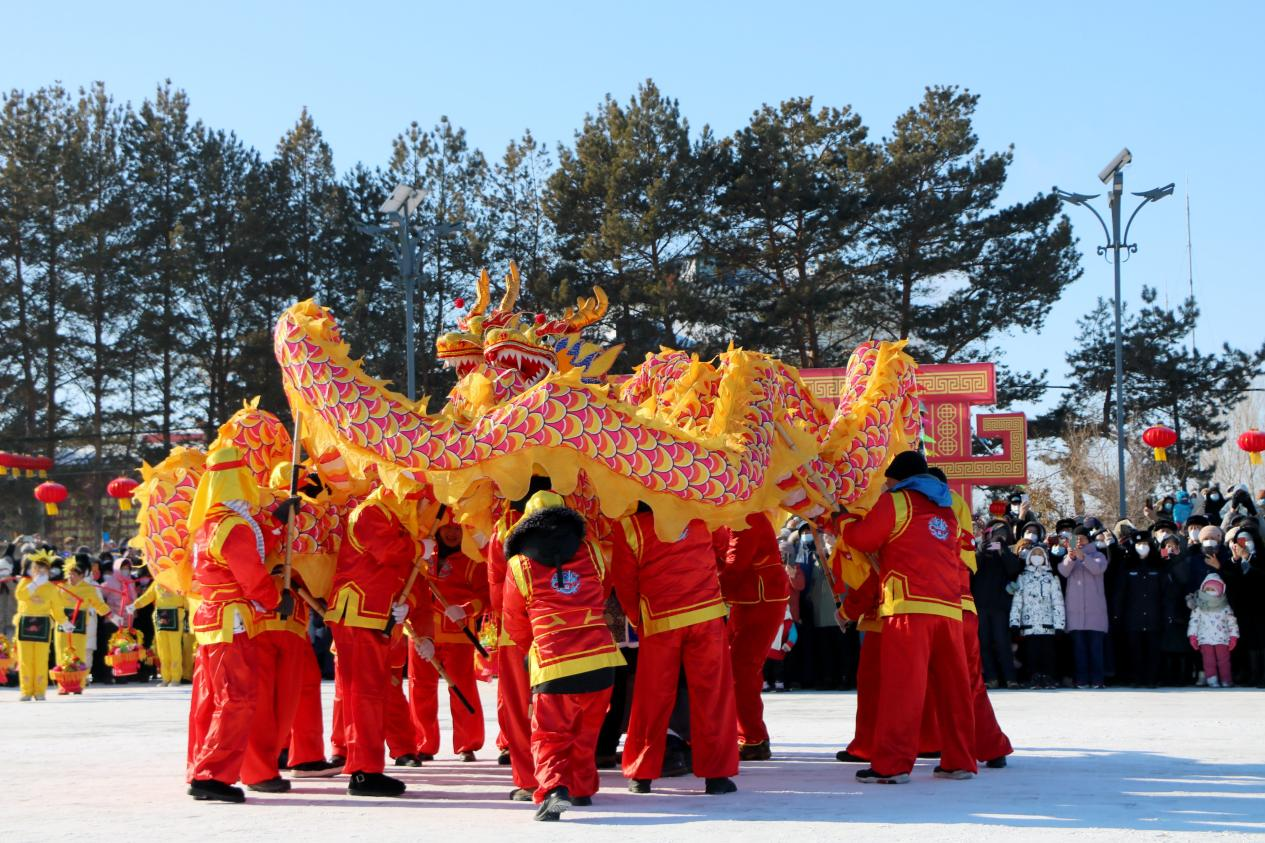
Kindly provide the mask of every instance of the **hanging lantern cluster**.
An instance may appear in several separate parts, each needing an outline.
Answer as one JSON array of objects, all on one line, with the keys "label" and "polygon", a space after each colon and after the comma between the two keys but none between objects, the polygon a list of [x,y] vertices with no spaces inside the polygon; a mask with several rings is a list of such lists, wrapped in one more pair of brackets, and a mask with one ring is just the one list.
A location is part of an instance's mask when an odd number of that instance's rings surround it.
[{"label": "hanging lantern cluster", "polygon": [[48,471],[55,465],[53,459],[48,457],[24,455],[0,451],[0,476],[6,475],[11,471],[14,477],[20,477],[24,471],[26,477],[38,476],[46,479]]},{"label": "hanging lantern cluster", "polygon": [[1176,432],[1170,427],[1163,425],[1155,425],[1144,431],[1142,438],[1145,444],[1153,448],[1155,462],[1163,462],[1167,461],[1166,449],[1175,445],[1178,439]]},{"label": "hanging lantern cluster", "polygon": [[1241,434],[1237,440],[1238,447],[1249,454],[1249,460],[1252,465],[1258,465],[1262,463],[1261,451],[1265,451],[1265,432],[1253,428]]},{"label": "hanging lantern cluster", "polygon": [[1008,505],[1006,500],[993,500],[989,505],[989,514],[999,518],[1005,516],[1008,510]]},{"label": "hanging lantern cluster", "polygon": [[36,500],[44,504],[46,514],[50,516],[58,516],[58,504],[64,502],[68,496],[68,491],[64,485],[51,481],[47,481],[38,485],[34,490],[34,496]]},{"label": "hanging lantern cluster", "polygon": [[132,509],[131,499],[134,491],[139,484],[136,480],[125,476],[121,476],[112,480],[107,486],[107,494],[111,497],[116,499],[120,510],[126,512]]}]

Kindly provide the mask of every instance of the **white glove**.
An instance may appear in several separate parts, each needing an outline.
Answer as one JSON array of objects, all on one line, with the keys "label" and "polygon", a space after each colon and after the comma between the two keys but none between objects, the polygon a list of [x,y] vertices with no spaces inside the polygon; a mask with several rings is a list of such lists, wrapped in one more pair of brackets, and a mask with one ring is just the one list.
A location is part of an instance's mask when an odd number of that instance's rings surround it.
[{"label": "white glove", "polygon": [[403,604],[398,604],[392,607],[391,615],[396,624],[403,623],[406,619],[409,611],[407,605]]},{"label": "white glove", "polygon": [[59,629],[64,633],[69,633],[73,632],[74,628],[74,624],[68,622],[60,624]]},{"label": "white glove", "polygon": [[422,555],[424,559],[430,559],[434,554],[436,547],[435,541],[431,538],[425,538],[422,542]]},{"label": "white glove", "polygon": [[414,638],[414,648],[419,657],[425,661],[429,661],[433,659],[435,655],[435,645],[431,638]]},{"label": "white glove", "polygon": [[[120,627],[124,625],[124,617],[118,614],[114,614],[109,617],[110,622],[116,626]],[[130,612],[130,606],[129,608],[129,614]]]},{"label": "white glove", "polygon": [[465,620],[466,616],[464,609],[460,606],[454,605],[449,605],[444,611],[445,616],[454,623],[460,624]]},{"label": "white glove", "polygon": [[[135,613],[135,603],[128,603],[123,609],[123,613],[130,615]],[[114,616],[118,618],[118,615]]]}]

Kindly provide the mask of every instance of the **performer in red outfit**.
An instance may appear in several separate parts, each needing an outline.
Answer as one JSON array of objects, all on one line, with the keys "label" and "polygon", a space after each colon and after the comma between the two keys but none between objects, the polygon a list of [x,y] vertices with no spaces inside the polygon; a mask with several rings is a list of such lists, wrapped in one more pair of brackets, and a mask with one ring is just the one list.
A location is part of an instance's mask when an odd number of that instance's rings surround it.
[{"label": "performer in red outfit", "polygon": [[939,778],[967,778],[977,772],[973,749],[974,722],[966,664],[961,617],[960,535],[947,485],[928,474],[925,458],[914,450],[899,454],[886,471],[888,489],[864,518],[845,516],[842,537],[848,545],[862,552],[878,552],[883,624],[880,658],[879,703],[871,768],[857,773],[862,782],[907,782],[917,756],[922,713],[930,684],[940,722],[944,724],[942,764],[935,772]]},{"label": "performer in red outfit", "polygon": [[428,554],[433,544],[429,539],[418,549],[415,502],[401,499],[382,487],[355,508],[349,517],[331,588],[330,607],[324,619],[333,632],[338,661],[336,682],[342,705],[346,745],[346,770],[351,776],[348,791],[350,795],[399,796],[406,790],[403,782],[384,775],[385,718],[391,695],[390,636],[402,633],[397,627],[409,619],[419,636],[413,643],[424,657],[433,654],[431,606],[428,592],[402,593],[410,571]]},{"label": "performer in red outfit", "polygon": [[[503,620],[503,598],[508,570],[507,560],[504,553],[504,543],[520,516],[522,503],[515,502],[518,508],[509,508],[498,523],[488,546],[487,572],[492,618],[498,632],[496,657],[498,678],[497,687],[497,720],[509,754],[514,787],[509,798],[518,801],[531,801],[538,785],[534,772],[534,762],[531,755],[531,695],[527,664],[527,651],[515,644],[505,628]],[[547,490],[542,483],[541,490]]]},{"label": "performer in red outfit", "polygon": [[[969,506],[961,496],[954,492],[951,497],[960,535],[961,579],[961,602],[963,613],[963,639],[974,714],[974,751],[976,760],[986,762],[988,767],[998,769],[1006,767],[1006,756],[1014,752],[1008,738],[1000,728],[983,680],[978,632],[978,614],[970,587],[970,575],[975,572],[976,564],[973,523]],[[926,709],[920,744],[922,751],[939,750],[940,742],[939,718],[935,714],[935,707],[929,704]],[[942,480],[947,479],[938,468],[931,467],[928,472]]]},{"label": "performer in red outfit", "polygon": [[194,543],[193,582],[202,599],[190,625],[199,643],[190,710],[188,767],[189,795],[200,800],[244,802],[244,792],[232,785],[239,779],[256,705],[256,649],[252,639],[257,630],[257,612],[276,608],[282,599],[265,566],[266,553],[280,538],[278,530],[262,530],[251,515],[258,502],[258,490],[237,449],[228,447],[211,452],[191,506],[188,527]]},{"label": "performer in red outfit", "polygon": [[598,788],[596,744],[609,701],[615,667],[625,663],[603,618],[609,589],[605,583],[605,566],[597,543],[587,538],[584,518],[565,506],[561,497],[551,492],[537,492],[527,503],[523,517],[515,526],[503,546],[509,572],[504,591],[503,621],[513,641],[529,651],[530,680],[534,697],[531,744],[537,787],[533,798],[539,805],[536,820],[555,821],[574,804],[587,805]]},{"label": "performer in red outfit", "polygon": [[763,668],[769,649],[785,617],[789,590],[789,583],[773,527],[765,513],[755,513],[747,518],[747,529],[735,532],[728,529],[717,530],[715,538],[722,596],[730,611],[727,627],[733,675],[740,760],[768,760],[771,756],[768,731],[764,722],[762,696]]},{"label": "performer in red outfit", "polygon": [[731,793],[737,789],[730,777],[738,773],[737,721],[731,663],[724,622],[725,610],[715,565],[711,535],[701,521],[691,522],[677,541],[665,542],[656,535],[652,513],[643,504],[637,513],[623,520],[612,534],[614,541],[612,573],[617,597],[640,639],[637,673],[622,764],[631,792],[650,793],[650,782],[661,774],[668,722],[676,696],[679,676],[684,667],[689,695],[693,773],[705,779],[707,794]]},{"label": "performer in red outfit", "polygon": [[[436,658],[475,710],[470,713],[451,689],[448,694],[453,727],[453,751],[465,761],[476,761],[474,753],[484,745],[484,722],[475,675],[475,648],[462,631],[468,618],[477,618],[488,603],[488,576],[481,563],[471,559],[461,551],[462,528],[450,522],[437,530],[437,561],[427,573],[428,586],[438,591],[449,608],[443,609],[436,601],[434,618]],[[439,750],[438,688],[439,676],[436,669],[413,653],[409,660],[410,706],[417,739],[416,752],[421,761],[430,760]]]},{"label": "performer in red outfit", "polygon": [[[257,702],[252,731],[242,769],[241,779],[249,790],[265,792],[289,792],[291,783],[280,776],[278,761],[281,749],[288,745],[300,699],[305,660],[315,660],[307,635],[309,611],[303,600],[294,600],[292,611],[286,618],[274,611],[260,614],[257,624],[259,631],[254,640],[256,651]],[[302,587],[301,580],[294,574],[295,588]],[[280,568],[274,568],[274,579],[280,575]]]},{"label": "performer in red outfit", "polygon": [[856,623],[858,631],[863,633],[857,676],[857,704],[853,739],[844,750],[836,753],[837,760],[847,762],[868,762],[872,756],[879,700],[879,686],[882,621],[879,614],[881,595],[878,574],[871,574],[858,588],[849,590],[843,600],[840,611],[843,618]]}]

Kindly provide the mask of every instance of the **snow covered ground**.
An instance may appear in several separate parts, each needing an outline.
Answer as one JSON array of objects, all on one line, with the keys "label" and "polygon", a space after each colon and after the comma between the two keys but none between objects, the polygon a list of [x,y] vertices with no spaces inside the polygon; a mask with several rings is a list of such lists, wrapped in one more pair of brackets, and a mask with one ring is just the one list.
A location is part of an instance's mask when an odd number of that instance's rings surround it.
[{"label": "snow covered ground", "polygon": [[[13,686],[0,689],[0,777],[6,784],[0,812],[0,841],[28,841],[69,838],[197,840],[210,839],[364,840],[449,839],[463,841],[504,839],[601,841],[893,839],[947,840],[1158,837],[1183,840],[1200,831],[1236,835],[1265,834],[1265,692],[1246,690],[997,692],[993,703],[1017,750],[1010,767],[964,782],[933,780],[930,762],[920,762],[912,783],[901,786],[858,785],[852,776],[857,766],[837,763],[832,755],[851,734],[855,695],[800,692],[765,696],[777,760],[744,765],[735,796],[704,797],[697,779],[664,780],[650,796],[629,795],[618,772],[606,772],[594,807],[570,811],[558,825],[533,823],[530,806],[508,801],[509,776],[488,749],[474,765],[443,756],[420,769],[388,770],[408,780],[409,792],[402,801],[347,798],[344,779],[298,781],[289,795],[251,794],[246,805],[198,803],[184,795],[183,768],[188,688],[93,687],[83,696],[20,704]],[[482,686],[486,712],[492,712],[493,687]],[[332,684],[325,683],[327,714]]]}]

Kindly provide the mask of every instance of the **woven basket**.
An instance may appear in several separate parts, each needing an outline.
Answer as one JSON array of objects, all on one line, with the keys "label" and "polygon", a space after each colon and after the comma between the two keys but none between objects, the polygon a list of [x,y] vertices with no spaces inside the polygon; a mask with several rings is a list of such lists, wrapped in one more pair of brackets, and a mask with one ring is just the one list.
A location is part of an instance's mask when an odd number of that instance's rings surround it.
[{"label": "woven basket", "polygon": [[128,652],[111,652],[107,657],[107,662],[111,665],[113,676],[127,676],[134,675],[139,671],[140,661],[140,650],[135,650]]},{"label": "woven basket", "polygon": [[86,685],[88,670],[72,671],[66,671],[56,666],[51,672],[52,677],[58,686],[67,693],[81,693]]}]

